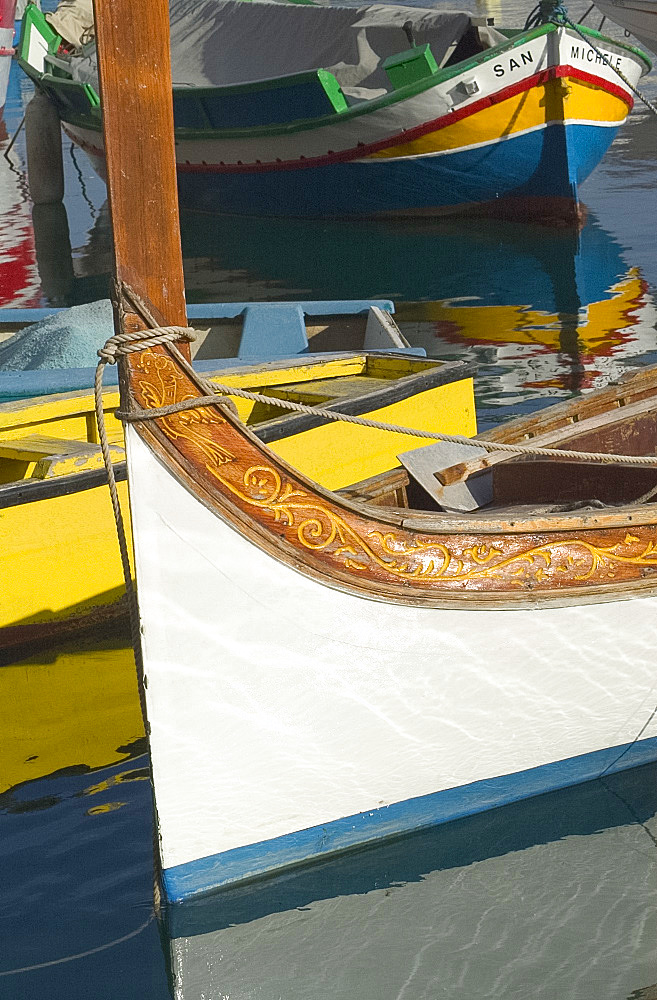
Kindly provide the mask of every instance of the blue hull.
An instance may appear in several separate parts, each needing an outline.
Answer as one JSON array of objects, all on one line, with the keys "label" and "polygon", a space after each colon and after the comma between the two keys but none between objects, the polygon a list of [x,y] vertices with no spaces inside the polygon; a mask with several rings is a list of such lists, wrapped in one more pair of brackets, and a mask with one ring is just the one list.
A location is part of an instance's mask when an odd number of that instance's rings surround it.
[{"label": "blue hull", "polygon": [[348,162],[310,168],[238,173],[179,171],[180,204],[208,211],[227,211],[252,215],[321,216],[415,214],[438,214],[474,206],[498,206],[501,199],[523,200],[550,199],[578,204],[578,187],[601,160],[616,134],[616,127],[559,123],[485,146],[444,155]]}]

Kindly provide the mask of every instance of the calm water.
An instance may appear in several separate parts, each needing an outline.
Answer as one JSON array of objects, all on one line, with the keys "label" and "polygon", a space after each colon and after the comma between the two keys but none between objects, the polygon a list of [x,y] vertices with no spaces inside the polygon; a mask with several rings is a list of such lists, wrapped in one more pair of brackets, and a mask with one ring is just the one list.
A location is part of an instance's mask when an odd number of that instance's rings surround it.
[{"label": "calm water", "polygon": [[[231,998],[409,1000],[497,998],[501,1000],[656,1000],[657,992],[656,864],[657,769],[651,766],[451,825],[223,899],[221,906],[186,908],[162,935],[153,919],[150,789],[131,655],[119,639],[108,636],[94,644],[53,649],[22,663],[0,665],[4,739],[0,745],[0,998],[167,1000],[169,971],[178,975],[184,1000]],[[629,122],[582,192],[590,213],[580,235],[563,229],[468,221],[416,224],[267,221],[187,215],[181,220],[189,300],[392,297],[406,337],[438,357],[473,357],[480,364],[477,391],[481,426],[603,383],[633,365],[657,361],[656,310],[657,120],[638,102]],[[110,263],[105,190],[82,154],[65,145],[66,197],[64,210],[30,210],[24,174],[24,139],[21,134],[8,160],[0,157],[0,305],[73,304],[105,295]],[[4,150],[31,95],[30,84],[15,72],[0,138]],[[515,2],[475,6],[504,24],[523,21],[528,11]],[[657,75],[640,85],[656,101]],[[585,6],[569,5],[575,18]]]}]

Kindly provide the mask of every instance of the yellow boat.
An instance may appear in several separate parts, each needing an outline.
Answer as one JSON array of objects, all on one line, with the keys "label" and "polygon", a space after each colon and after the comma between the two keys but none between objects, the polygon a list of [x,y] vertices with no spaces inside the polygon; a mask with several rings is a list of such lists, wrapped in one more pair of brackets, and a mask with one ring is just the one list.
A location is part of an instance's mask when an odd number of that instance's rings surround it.
[{"label": "yellow boat", "polygon": [[[92,626],[125,612],[123,578],[95,421],[93,395],[88,391],[80,391],[0,404],[0,533],[3,555],[0,582],[0,648],[29,642],[76,628]],[[242,367],[210,374],[209,378],[240,388],[424,430],[475,435],[476,429],[472,366],[458,362],[444,362],[397,353],[323,355]],[[426,443],[421,439],[294,413],[232,396],[240,417],[283,459],[332,491],[383,472],[397,465],[397,454]],[[104,408],[123,510],[128,515],[122,430],[113,413],[119,405],[118,392],[112,388],[104,392]]]}]

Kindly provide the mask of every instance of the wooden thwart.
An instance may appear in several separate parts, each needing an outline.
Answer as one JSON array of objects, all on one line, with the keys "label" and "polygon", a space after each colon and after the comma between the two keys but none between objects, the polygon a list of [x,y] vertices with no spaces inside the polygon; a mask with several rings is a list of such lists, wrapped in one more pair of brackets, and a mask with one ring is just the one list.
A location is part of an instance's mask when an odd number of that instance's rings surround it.
[{"label": "wooden thwart", "polygon": [[[515,443],[537,448],[575,448],[575,442],[590,434],[598,434],[605,429],[618,425],[630,425],[633,420],[651,415],[654,411],[655,402],[653,396],[627,406],[616,407],[583,420],[575,420],[565,426],[556,427],[544,433]],[[515,457],[504,451],[485,452],[475,457],[473,448],[473,456],[471,460],[435,469],[433,473],[439,484],[435,495],[438,500],[444,493],[440,488],[454,485],[510,459]],[[559,456],[555,455],[549,461],[559,461]],[[567,461],[580,461],[570,456]],[[581,462],[591,461],[585,457],[582,457]]]}]

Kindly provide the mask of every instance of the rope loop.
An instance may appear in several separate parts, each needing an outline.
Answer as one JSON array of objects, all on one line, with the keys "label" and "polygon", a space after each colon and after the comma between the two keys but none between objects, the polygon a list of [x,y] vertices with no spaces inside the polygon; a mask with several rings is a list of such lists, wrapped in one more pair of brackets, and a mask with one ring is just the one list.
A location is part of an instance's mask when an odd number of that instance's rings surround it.
[{"label": "rope loop", "polygon": [[194,328],[178,326],[167,326],[138,331],[131,333],[121,333],[113,335],[97,353],[103,362],[107,364],[116,364],[118,357],[143,350],[147,348],[167,343],[174,343],[180,340],[191,342],[195,340],[198,332]]}]

